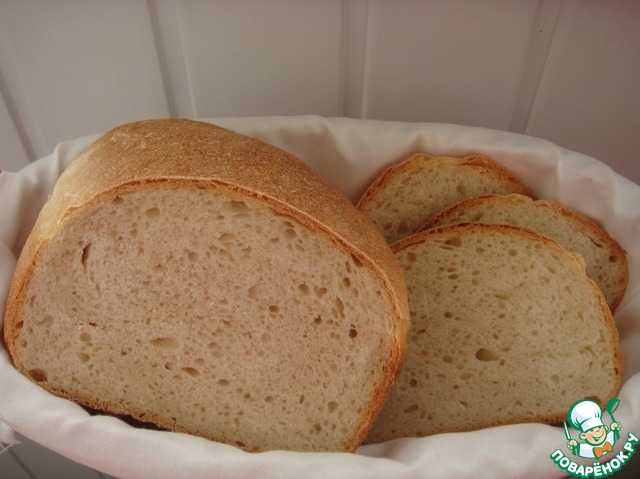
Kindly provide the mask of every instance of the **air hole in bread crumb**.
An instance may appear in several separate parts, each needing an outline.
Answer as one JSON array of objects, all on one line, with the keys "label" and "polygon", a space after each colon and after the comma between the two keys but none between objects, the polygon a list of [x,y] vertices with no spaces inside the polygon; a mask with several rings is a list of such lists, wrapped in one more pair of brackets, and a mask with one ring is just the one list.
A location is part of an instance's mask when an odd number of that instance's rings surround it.
[{"label": "air hole in bread crumb", "polygon": [[359,258],[352,254],[351,256],[353,264],[358,268],[362,267],[363,265],[362,261]]},{"label": "air hole in bread crumb", "polygon": [[475,356],[478,360],[483,361],[495,361],[499,359],[499,358],[500,357],[490,350],[485,348],[479,348],[476,352]]},{"label": "air hole in bread crumb", "polygon": [[318,288],[319,287],[314,287],[314,291],[315,295],[321,298],[322,297],[327,293],[327,288],[322,287]]},{"label": "air hole in bread crumb", "polygon": [[447,354],[446,354],[442,356],[442,358],[443,362],[448,363],[453,363],[453,357]]},{"label": "air hole in bread crumb", "polygon": [[335,302],[335,310],[337,314],[340,318],[345,318],[344,309],[344,304],[342,300],[340,298],[336,297]]},{"label": "air hole in bread crumb", "polygon": [[322,317],[319,315],[314,318],[314,324],[319,325],[322,323]]},{"label": "air hole in bread crumb", "polygon": [[251,286],[248,291],[248,297],[251,299],[255,299],[257,296],[257,286],[253,285],[255,286]]},{"label": "air hole in bread crumb", "polygon": [[511,248],[507,251],[510,256],[516,256],[518,255],[518,251],[512,248]]},{"label": "air hole in bread crumb", "polygon": [[48,314],[44,316],[44,317],[42,320],[38,321],[37,326],[47,327],[51,325],[53,322],[53,316]]},{"label": "air hole in bread crumb", "polygon": [[155,217],[160,215],[160,212],[158,208],[157,207],[153,207],[144,211],[144,214],[149,217]]},{"label": "air hole in bread crumb", "polygon": [[462,246],[462,240],[460,237],[456,236],[448,239],[444,242],[445,245],[454,246],[454,247],[458,247]]},{"label": "air hole in bread crumb", "polygon": [[84,246],[82,250],[81,263],[85,267],[87,262],[88,261],[92,244],[93,243],[89,243],[85,246]]},{"label": "air hole in bread crumb", "polygon": [[80,340],[84,342],[90,342],[92,338],[90,334],[86,332],[84,332],[80,334]]},{"label": "air hole in bread crumb", "polygon": [[274,400],[273,396],[266,396],[264,399],[264,400],[266,403],[270,403],[274,401]]},{"label": "air hole in bread crumb", "polygon": [[48,379],[46,371],[45,371],[41,369],[33,369],[28,371],[28,373],[31,379],[35,382],[46,382]]},{"label": "air hole in bread crumb", "polygon": [[308,286],[305,284],[303,283],[298,286],[298,288],[299,292],[305,296],[310,294],[310,290]]},{"label": "air hole in bread crumb", "polygon": [[268,309],[269,309],[270,312],[275,313],[279,312],[280,308],[279,306],[275,305],[270,305]]},{"label": "air hole in bread crumb", "polygon": [[228,386],[230,385],[230,381],[226,379],[219,379],[217,382],[218,385],[221,386]]},{"label": "air hole in bread crumb", "polygon": [[349,338],[353,339],[357,337],[358,333],[354,326],[352,327],[349,332]]},{"label": "air hole in bread crumb", "polygon": [[195,377],[200,375],[200,373],[196,368],[190,367],[183,367],[180,371],[190,376]]},{"label": "air hole in bread crumb", "polygon": [[338,407],[338,403],[334,401],[330,401],[332,402],[328,402],[327,407],[329,413],[333,413]]},{"label": "air hole in bread crumb", "polygon": [[467,407],[469,405],[468,401],[461,400],[458,401],[462,406]]},{"label": "air hole in bread crumb", "polygon": [[150,341],[150,344],[155,347],[168,348],[177,348],[178,346],[178,342],[175,338],[167,337],[159,337],[161,338],[157,338]]},{"label": "air hole in bread crumb", "polygon": [[418,405],[416,404],[412,404],[404,409],[403,412],[408,414],[414,412],[418,410]]},{"label": "air hole in bread crumb", "polygon": [[236,214],[247,213],[249,209],[245,202],[240,200],[231,200],[225,201],[222,205],[222,210]]},{"label": "air hole in bread crumb", "polygon": [[231,242],[235,240],[235,234],[229,232],[225,232],[218,236],[219,241],[225,243]]},{"label": "air hole in bread crumb", "polygon": [[403,234],[412,232],[412,229],[407,220],[408,219],[402,219],[398,224],[396,231]]},{"label": "air hole in bread crumb", "polygon": [[122,197],[118,196],[117,196],[112,200],[112,204],[120,204],[124,202],[124,199]]},{"label": "air hole in bread crumb", "polygon": [[414,378],[409,381],[409,385],[412,387],[416,387],[417,385],[417,380]]}]

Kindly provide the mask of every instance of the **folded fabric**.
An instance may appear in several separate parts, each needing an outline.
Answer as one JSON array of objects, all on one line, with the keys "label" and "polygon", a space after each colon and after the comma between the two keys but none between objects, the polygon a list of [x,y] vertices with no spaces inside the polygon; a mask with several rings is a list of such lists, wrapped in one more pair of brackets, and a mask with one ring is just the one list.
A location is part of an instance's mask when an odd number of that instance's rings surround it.
[{"label": "folded fabric", "polygon": [[[71,459],[114,476],[126,478],[203,478],[306,477],[358,478],[471,477],[562,477],[566,475],[549,457],[557,449],[564,449],[567,443],[563,428],[539,424],[520,424],[470,432],[400,440],[362,447],[354,454],[271,452],[250,454],[233,447],[178,433],[137,429],[114,417],[90,414],[72,402],[51,395],[19,374],[13,367],[5,348],[0,342],[0,443],[12,444],[15,431]],[[487,129],[443,124],[386,122],[305,116],[297,117],[223,118],[205,120],[266,141],[299,156],[355,201],[382,169],[417,152],[455,156],[479,153],[491,156],[521,178],[540,197],[554,198],[598,221],[627,250],[630,269],[629,289],[615,315],[625,359],[625,371],[616,420],[621,423],[623,438],[630,431],[640,436],[640,187],[620,176],[599,161],[535,138]],[[18,172],[0,172],[0,316],[4,311],[6,297],[17,258],[35,219],[61,171],[98,136],[92,135],[60,144],[53,153]]]}]

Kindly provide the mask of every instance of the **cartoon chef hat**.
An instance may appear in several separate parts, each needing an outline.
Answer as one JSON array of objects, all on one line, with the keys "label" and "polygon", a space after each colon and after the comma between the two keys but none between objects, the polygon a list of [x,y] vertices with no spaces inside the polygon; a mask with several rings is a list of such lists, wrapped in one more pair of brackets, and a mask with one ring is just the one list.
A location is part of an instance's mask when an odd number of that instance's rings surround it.
[{"label": "cartoon chef hat", "polygon": [[599,404],[592,400],[587,399],[576,402],[569,411],[568,418],[572,426],[577,430],[581,430],[582,432],[586,432],[592,428],[604,425],[601,418],[602,416],[602,410]]}]

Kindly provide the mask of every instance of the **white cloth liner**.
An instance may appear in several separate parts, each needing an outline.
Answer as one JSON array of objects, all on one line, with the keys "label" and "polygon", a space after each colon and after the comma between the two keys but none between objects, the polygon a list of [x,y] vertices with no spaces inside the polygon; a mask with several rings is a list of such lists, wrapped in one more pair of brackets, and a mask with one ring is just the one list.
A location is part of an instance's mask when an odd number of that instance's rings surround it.
[{"label": "white cloth liner", "polygon": [[[299,453],[278,451],[250,454],[236,448],[183,434],[137,429],[109,416],[91,416],[76,404],[47,393],[15,371],[2,342],[0,342],[0,442],[11,444],[17,432],[73,460],[112,475],[125,478],[254,478],[258,477],[299,478],[356,478],[473,477],[562,477],[566,475],[548,456],[558,448],[567,452],[563,428],[539,424],[512,425],[471,432],[402,439],[378,445],[363,446],[355,453]],[[621,337],[625,368],[619,406],[614,418],[622,424],[622,439],[630,432],[640,437],[640,187],[620,176],[599,161],[536,138],[494,130],[445,124],[391,122],[303,116],[297,117],[225,118],[205,120],[277,145],[303,159],[355,201],[385,166],[422,151],[437,155],[459,156],[479,152],[493,157],[518,176],[539,196],[557,199],[597,220],[627,250],[630,267],[629,289],[615,316]],[[100,135],[92,135],[59,144],[52,154],[15,173],[0,172],[0,315],[4,310],[9,284],[20,251],[32,225],[62,169]]]}]

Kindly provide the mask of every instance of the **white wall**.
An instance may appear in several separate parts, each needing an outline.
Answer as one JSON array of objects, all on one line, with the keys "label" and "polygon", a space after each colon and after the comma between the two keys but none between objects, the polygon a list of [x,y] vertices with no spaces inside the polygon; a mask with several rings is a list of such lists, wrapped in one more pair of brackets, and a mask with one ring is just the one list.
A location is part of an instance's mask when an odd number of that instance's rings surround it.
[{"label": "white wall", "polygon": [[[640,185],[640,1],[634,0],[386,0],[0,0],[0,169],[15,170],[52,151],[58,142],[106,130],[130,120],[164,117],[202,117],[311,114],[406,121],[448,122],[507,130],[549,139],[557,144],[596,157]],[[34,445],[0,456],[0,469],[36,462]],[[35,470],[29,477],[46,477]]]},{"label": "white wall", "polygon": [[0,168],[14,170],[50,152],[57,142],[105,130],[124,122],[146,118],[175,116],[196,118],[222,116],[313,114],[394,120],[448,122],[508,130],[546,138],[560,145],[594,156],[640,184],[636,160],[640,145],[640,2],[633,0],[451,0],[315,0],[48,0],[0,0]]}]

